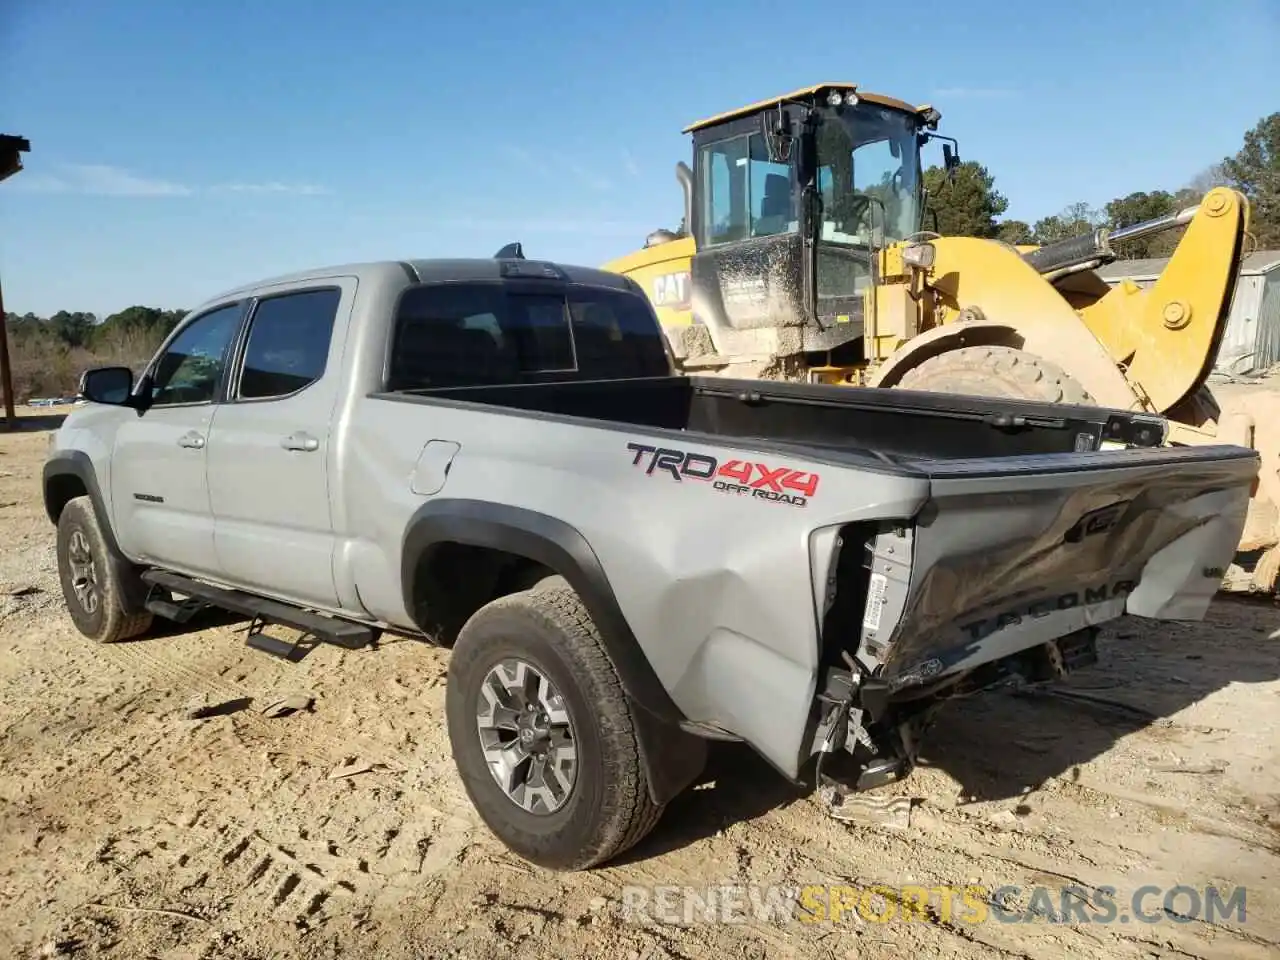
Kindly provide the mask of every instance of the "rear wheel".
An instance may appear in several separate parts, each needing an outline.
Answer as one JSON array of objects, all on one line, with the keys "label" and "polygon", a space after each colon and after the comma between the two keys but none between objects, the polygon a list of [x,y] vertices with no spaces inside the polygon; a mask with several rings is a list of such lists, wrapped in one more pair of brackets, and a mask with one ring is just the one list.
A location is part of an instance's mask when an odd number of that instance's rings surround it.
[{"label": "rear wheel", "polygon": [[972,346],[949,351],[930,358],[905,373],[895,386],[902,389],[1073,404],[1096,405],[1096,401],[1081,384],[1054,363],[1022,350],[1000,346]]},{"label": "rear wheel", "polygon": [[455,762],[468,795],[484,822],[507,847],[538,866],[563,870],[583,869],[609,860],[633,845],[655,826],[662,809],[651,802],[633,712],[598,632],[577,594],[561,577],[544,578],[530,589],[495,600],[478,610],[460,631],[450,659],[446,689],[446,716]]}]

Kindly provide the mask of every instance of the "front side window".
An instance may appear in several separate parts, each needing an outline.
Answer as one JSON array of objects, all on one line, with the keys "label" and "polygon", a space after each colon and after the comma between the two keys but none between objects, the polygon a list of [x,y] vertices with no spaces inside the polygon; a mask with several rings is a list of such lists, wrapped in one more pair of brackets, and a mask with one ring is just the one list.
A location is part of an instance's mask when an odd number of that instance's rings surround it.
[{"label": "front side window", "polygon": [[405,390],[520,383],[551,379],[596,379],[631,376],[663,376],[670,372],[661,330],[642,296],[616,291],[588,288],[553,289],[545,293],[517,292],[496,283],[455,283],[417,286],[405,292],[398,310],[389,367],[388,390]]},{"label": "front side window", "polygon": [[325,371],[336,314],[341,295],[338,289],[327,288],[278,295],[259,301],[250,323],[243,367],[240,376],[238,396],[243,399],[261,399],[284,396],[297,392],[319,379]]},{"label": "front side window", "polygon": [[238,328],[242,310],[241,304],[237,303],[218,308],[194,320],[170,343],[155,366],[152,381],[151,406],[213,402],[226,365],[228,350]]},{"label": "front side window", "polygon": [[710,246],[754,237],[771,236],[793,232],[798,228],[792,189],[792,173],[790,164],[770,161],[763,137],[757,133],[704,145],[701,149],[699,162],[703,189],[702,231],[704,244]]}]

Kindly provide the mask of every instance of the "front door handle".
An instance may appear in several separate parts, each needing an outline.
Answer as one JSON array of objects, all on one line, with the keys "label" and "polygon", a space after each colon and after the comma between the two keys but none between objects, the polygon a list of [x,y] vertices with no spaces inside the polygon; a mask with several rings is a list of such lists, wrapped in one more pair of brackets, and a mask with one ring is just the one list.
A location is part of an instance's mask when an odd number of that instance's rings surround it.
[{"label": "front door handle", "polygon": [[313,452],[319,449],[319,439],[304,432],[299,431],[282,438],[281,444],[284,449],[292,451]]},{"label": "front door handle", "polygon": [[204,436],[196,432],[192,431],[181,436],[177,441],[178,445],[185,448],[200,449],[204,447],[205,441]]}]

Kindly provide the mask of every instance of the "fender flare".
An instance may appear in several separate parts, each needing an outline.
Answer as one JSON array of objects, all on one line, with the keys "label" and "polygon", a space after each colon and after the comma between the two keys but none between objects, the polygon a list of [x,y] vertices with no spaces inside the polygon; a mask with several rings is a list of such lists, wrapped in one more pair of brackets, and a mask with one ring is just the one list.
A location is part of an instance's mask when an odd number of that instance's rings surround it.
[{"label": "fender flare", "polygon": [[93,510],[107,546],[112,571],[122,586],[121,601],[125,613],[131,615],[144,612],[148,589],[138,576],[138,567],[121,551],[110,521],[110,515],[98,482],[94,465],[87,453],[78,449],[53,453],[44,465],[42,473],[42,492],[45,512],[55,527],[66,504],[78,494],[67,496],[66,482],[74,479],[89,497]]},{"label": "fender flare", "polygon": [[[1037,324],[1021,327],[987,321],[958,321],[924,332],[905,343],[880,365],[871,379],[871,387],[894,387],[909,370],[931,358],[960,348],[974,346],[1003,346],[1027,351],[1059,364],[1070,375],[1077,378],[1100,405],[1117,409],[1140,409],[1140,403],[1117,367],[1097,371],[1095,363],[1079,364],[1071,362],[1077,356],[1094,354],[1100,347],[1087,328],[1048,330]],[[1082,366],[1097,376],[1081,375]],[[1087,336],[1087,342],[1078,342]]]},{"label": "fender flare", "polygon": [[493,502],[458,498],[435,498],[422,505],[411,517],[404,533],[401,566],[401,585],[407,611],[415,613],[414,591],[418,569],[435,548],[449,542],[493,549],[534,560],[563,576],[579,596],[600,633],[606,651],[617,671],[624,693],[634,705],[641,759],[647,771],[651,797],[656,804],[664,804],[691,783],[702,770],[707,750],[705,740],[679,729],[684,717],[657,676],[627,622],[600,561],[581,532],[562,520],[534,511]]},{"label": "fender flare", "polygon": [[1022,349],[1024,341],[1017,331],[1008,325],[966,321],[959,321],[948,325],[936,327],[909,339],[880,364],[870,380],[871,387],[894,387],[907,372],[929,359],[947,352],[969,346],[1003,346]]}]

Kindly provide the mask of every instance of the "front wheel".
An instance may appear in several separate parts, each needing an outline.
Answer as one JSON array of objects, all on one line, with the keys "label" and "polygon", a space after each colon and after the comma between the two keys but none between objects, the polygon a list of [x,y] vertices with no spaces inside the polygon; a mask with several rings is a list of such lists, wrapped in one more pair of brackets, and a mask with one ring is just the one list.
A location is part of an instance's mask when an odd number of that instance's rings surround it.
[{"label": "front wheel", "polygon": [[103,532],[89,496],[80,496],[71,500],[64,506],[58,519],[56,549],[60,578],[65,605],[74,624],[81,633],[96,642],[105,643],[126,639],[146,631],[152,623],[152,613],[128,614],[123,607],[124,587],[111,560]]},{"label": "front wheel", "polygon": [[585,869],[613,858],[643,838],[655,826],[662,809],[651,801],[632,710],[597,630],[576,593],[559,577],[542,581],[535,588],[497,599],[478,610],[460,631],[451,656],[446,692],[448,731],[458,771],[470,799],[487,826],[509,849],[536,865],[559,870]]},{"label": "front wheel", "polygon": [[1083,386],[1055,363],[1023,350],[1001,346],[973,346],[952,350],[930,358],[906,372],[895,386],[904,389],[933,392],[1095,406],[1096,401]]}]

